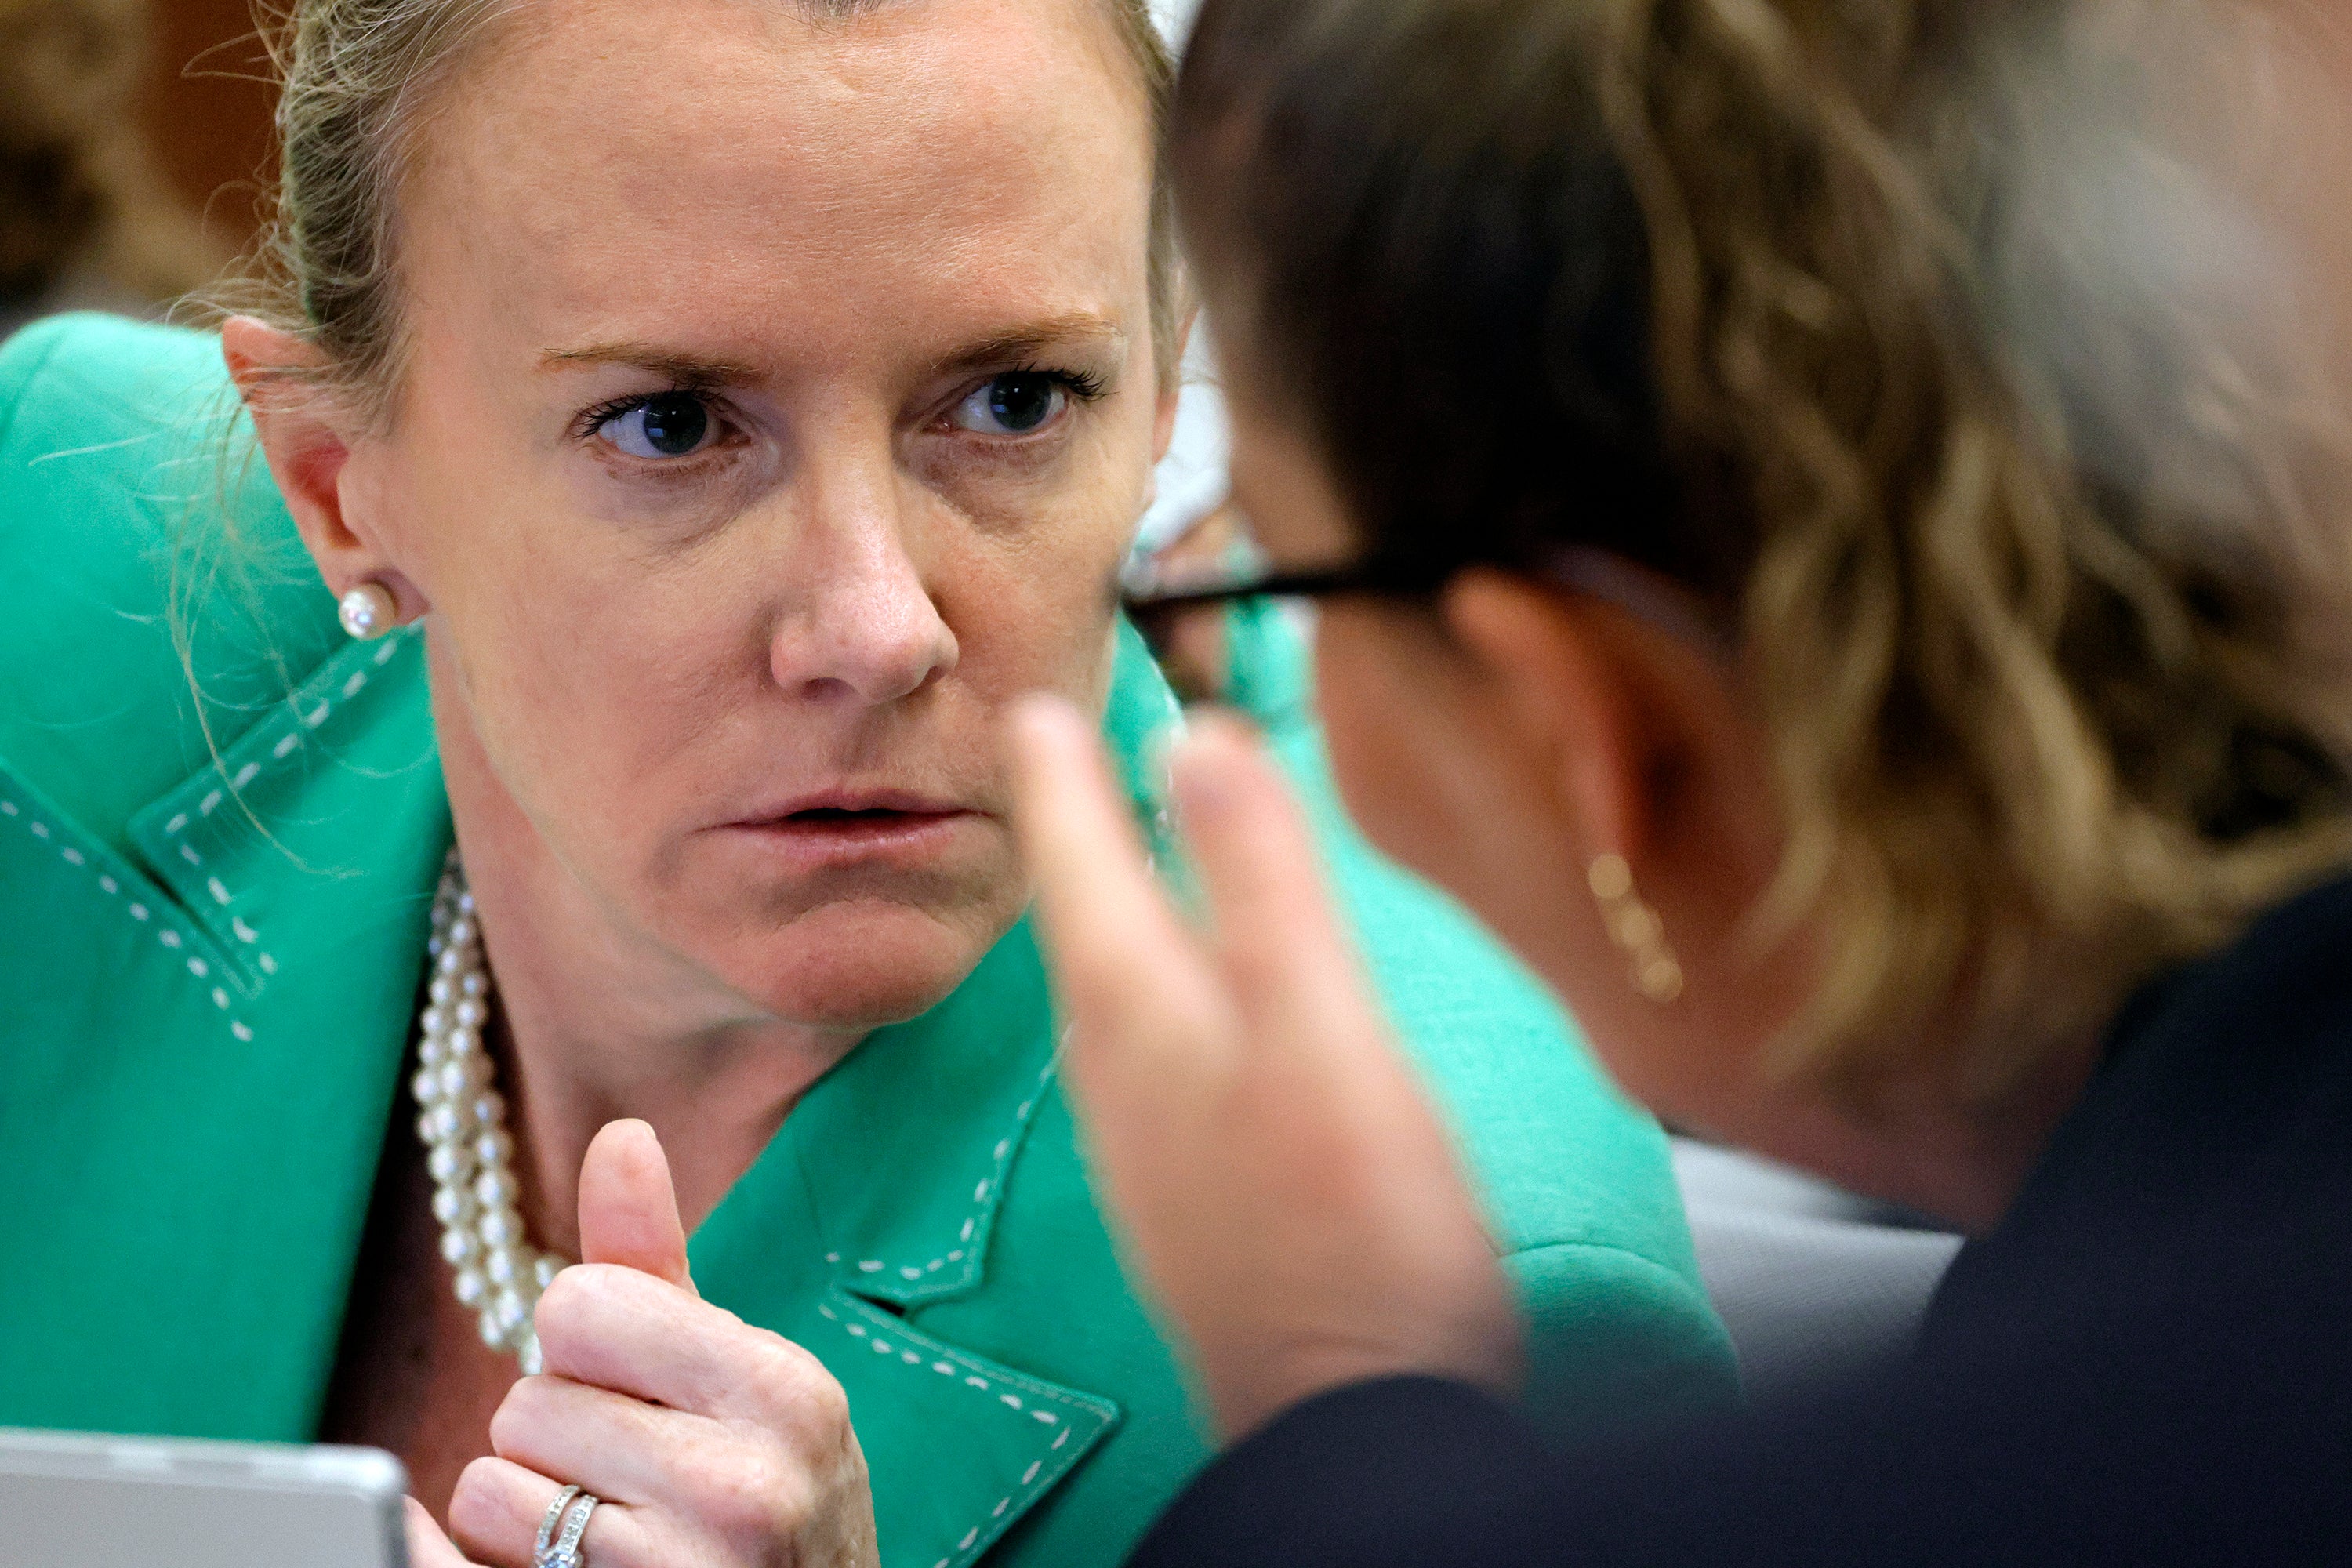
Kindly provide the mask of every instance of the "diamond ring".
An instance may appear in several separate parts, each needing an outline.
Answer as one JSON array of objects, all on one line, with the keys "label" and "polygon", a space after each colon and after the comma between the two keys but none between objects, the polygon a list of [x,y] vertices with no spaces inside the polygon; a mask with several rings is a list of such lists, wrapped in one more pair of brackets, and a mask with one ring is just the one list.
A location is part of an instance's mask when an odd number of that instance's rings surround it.
[{"label": "diamond ring", "polygon": [[602,1500],[573,1484],[560,1491],[543,1517],[533,1550],[532,1568],[587,1568],[580,1545],[591,1516]]}]

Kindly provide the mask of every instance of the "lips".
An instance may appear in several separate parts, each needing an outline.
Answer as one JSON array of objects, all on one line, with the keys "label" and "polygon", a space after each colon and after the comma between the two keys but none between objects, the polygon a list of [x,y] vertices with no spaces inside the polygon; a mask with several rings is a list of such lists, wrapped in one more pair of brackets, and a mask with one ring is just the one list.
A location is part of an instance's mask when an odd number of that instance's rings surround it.
[{"label": "lips", "polygon": [[724,836],[747,846],[787,871],[812,872],[861,862],[895,863],[909,868],[948,852],[980,814],[960,805],[910,792],[844,789],[784,800],[726,826]]},{"label": "lips", "polygon": [[870,826],[907,826],[923,819],[942,819],[971,814],[966,807],[911,792],[893,790],[833,790],[800,796],[756,810],[731,826],[753,828],[803,828],[817,831]]}]

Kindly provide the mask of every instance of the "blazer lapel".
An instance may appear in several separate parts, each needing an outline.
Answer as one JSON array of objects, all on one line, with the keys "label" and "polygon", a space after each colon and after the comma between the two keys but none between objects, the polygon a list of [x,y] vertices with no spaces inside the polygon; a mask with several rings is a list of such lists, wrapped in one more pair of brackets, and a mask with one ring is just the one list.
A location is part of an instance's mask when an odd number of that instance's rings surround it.
[{"label": "blazer lapel", "polygon": [[1119,1419],[1118,1406],[1103,1395],[1052,1381],[925,1332],[907,1321],[911,1310],[984,1291],[993,1218],[1052,1068],[1055,1027],[1038,955],[1024,923],[1005,938],[954,994],[925,1016],[873,1036],[803,1098],[767,1152],[698,1231],[691,1248],[696,1277],[706,1295],[814,1352],[844,1384],[874,1481],[877,1524],[888,1562],[915,1568],[971,1563],[1057,1484]]},{"label": "blazer lapel", "polygon": [[[407,637],[344,649],[207,767],[133,816],[130,857],[106,847],[16,780],[0,773],[0,920],[16,963],[0,966],[0,1144],[21,1155],[0,1172],[0,1422],[283,1439],[310,1437],[329,1373],[421,965],[426,901],[448,834],[417,647]],[[58,969],[104,975],[103,984],[57,985]],[[45,1346],[41,1358],[10,1356],[7,1345]]]},{"label": "blazer lapel", "polygon": [[879,1538],[889,1563],[910,1568],[959,1568],[972,1562],[1065,1478],[1118,1420],[1119,1409],[1107,1398],[1039,1378],[924,1334],[869,1300],[835,1289],[816,1307],[818,1324],[798,1341],[819,1355],[843,1383],[873,1472]]}]

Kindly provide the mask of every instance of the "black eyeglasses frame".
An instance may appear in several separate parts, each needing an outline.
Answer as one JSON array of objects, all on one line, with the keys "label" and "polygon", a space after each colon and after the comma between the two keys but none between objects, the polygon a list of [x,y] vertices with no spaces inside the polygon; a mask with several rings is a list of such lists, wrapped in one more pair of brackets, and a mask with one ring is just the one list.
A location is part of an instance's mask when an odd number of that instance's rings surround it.
[{"label": "black eyeglasses frame", "polygon": [[1171,611],[1213,608],[1248,599],[1318,600],[1343,596],[1415,598],[1433,596],[1452,579],[1451,571],[1436,581],[1416,582],[1369,562],[1322,569],[1267,572],[1202,585],[1159,588],[1149,585],[1121,589],[1119,605],[1130,618],[1139,621]]},{"label": "black eyeglasses frame", "polygon": [[1730,658],[1738,640],[1724,622],[1690,591],[1652,570],[1609,551],[1570,545],[1553,552],[1538,568],[1517,568],[1499,563],[1465,562],[1431,573],[1373,559],[1324,568],[1269,571],[1196,586],[1174,585],[1161,590],[1148,584],[1122,588],[1118,599],[1124,613],[1140,627],[1169,612],[1217,607],[1245,600],[1318,600],[1349,595],[1411,601],[1434,598],[1462,573],[1487,563],[1600,599],[1722,658]]}]

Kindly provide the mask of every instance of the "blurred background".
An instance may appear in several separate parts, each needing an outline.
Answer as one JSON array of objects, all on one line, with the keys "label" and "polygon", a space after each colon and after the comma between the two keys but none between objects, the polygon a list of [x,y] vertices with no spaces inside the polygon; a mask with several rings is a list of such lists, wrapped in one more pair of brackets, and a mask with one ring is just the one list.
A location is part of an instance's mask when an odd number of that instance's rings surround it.
[{"label": "blurred background", "polygon": [[272,95],[247,0],[0,0],[0,331],[48,310],[89,307],[152,312],[207,281],[250,243],[260,219],[258,174],[269,154]]}]

